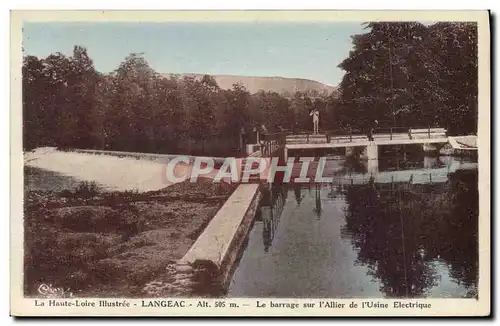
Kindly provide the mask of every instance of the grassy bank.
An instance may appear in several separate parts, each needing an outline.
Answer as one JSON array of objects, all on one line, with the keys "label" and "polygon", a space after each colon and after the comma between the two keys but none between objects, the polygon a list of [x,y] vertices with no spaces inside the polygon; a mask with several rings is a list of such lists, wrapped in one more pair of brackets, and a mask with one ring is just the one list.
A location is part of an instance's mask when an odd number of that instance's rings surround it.
[{"label": "grassy bank", "polygon": [[24,221],[25,231],[25,250],[24,291],[27,296],[36,296],[40,285],[45,284],[71,291],[76,296],[123,296],[132,297],[141,295],[143,286],[165,270],[167,264],[180,258],[185,254],[233,190],[231,186],[207,182],[198,184],[184,183],[171,186],[162,190],[143,193],[131,192],[112,192],[102,191],[94,184],[84,182],[71,190],[54,191],[25,189]]}]

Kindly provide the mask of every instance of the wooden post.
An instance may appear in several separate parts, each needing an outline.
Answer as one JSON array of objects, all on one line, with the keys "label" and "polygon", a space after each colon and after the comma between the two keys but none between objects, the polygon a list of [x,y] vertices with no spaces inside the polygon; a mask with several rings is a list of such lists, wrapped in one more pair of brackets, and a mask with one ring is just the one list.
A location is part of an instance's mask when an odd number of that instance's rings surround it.
[{"label": "wooden post", "polygon": [[393,138],[392,131],[392,127],[390,127],[390,140],[394,139]]},{"label": "wooden post", "polygon": [[431,138],[430,135],[430,125],[428,128],[428,138],[430,139]]},{"label": "wooden post", "polygon": [[350,126],[349,132],[350,130],[349,136],[350,134],[350,139],[349,137],[351,143],[352,141],[352,129]]}]

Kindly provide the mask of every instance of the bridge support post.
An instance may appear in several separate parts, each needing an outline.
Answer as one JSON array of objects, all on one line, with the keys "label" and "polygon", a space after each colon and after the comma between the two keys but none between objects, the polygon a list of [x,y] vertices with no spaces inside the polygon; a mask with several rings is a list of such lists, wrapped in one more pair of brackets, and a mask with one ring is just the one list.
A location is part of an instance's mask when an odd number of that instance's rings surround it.
[{"label": "bridge support post", "polygon": [[421,146],[423,147],[423,151],[426,152],[436,152],[438,151],[438,147],[434,144],[429,144],[425,143]]},{"label": "bridge support post", "polygon": [[378,145],[374,144],[368,144],[363,152],[364,159],[371,160],[378,160]]},{"label": "bridge support post", "polygon": [[378,146],[375,144],[370,144],[366,147],[367,165],[367,172],[371,174],[375,174],[378,173]]},{"label": "bridge support post", "polygon": [[367,173],[370,174],[374,175],[378,173],[378,160],[368,160],[367,163]]},{"label": "bridge support post", "polygon": [[425,156],[424,159],[424,169],[431,169],[436,167],[437,165],[438,167],[438,157],[434,156]]}]

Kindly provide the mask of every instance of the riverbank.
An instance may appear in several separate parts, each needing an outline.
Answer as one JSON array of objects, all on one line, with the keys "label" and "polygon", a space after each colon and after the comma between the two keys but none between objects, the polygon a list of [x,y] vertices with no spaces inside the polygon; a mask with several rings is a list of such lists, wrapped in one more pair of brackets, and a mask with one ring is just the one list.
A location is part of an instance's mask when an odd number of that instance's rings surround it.
[{"label": "riverbank", "polygon": [[[24,225],[25,229],[25,283],[24,291],[26,296],[37,296],[39,287],[44,284],[70,292],[75,296],[87,297],[135,297],[144,295],[144,286],[156,277],[165,273],[169,266],[184,256],[235,188],[226,184],[214,184],[209,180],[195,184],[187,182],[172,185],[167,188],[147,192],[131,191],[112,191],[101,188],[94,182],[80,182],[58,175],[59,181],[55,183],[64,185],[50,190],[31,179],[31,184],[25,185]],[[44,171],[28,169],[28,174],[38,173],[37,178],[50,185],[54,179],[40,178]]]}]

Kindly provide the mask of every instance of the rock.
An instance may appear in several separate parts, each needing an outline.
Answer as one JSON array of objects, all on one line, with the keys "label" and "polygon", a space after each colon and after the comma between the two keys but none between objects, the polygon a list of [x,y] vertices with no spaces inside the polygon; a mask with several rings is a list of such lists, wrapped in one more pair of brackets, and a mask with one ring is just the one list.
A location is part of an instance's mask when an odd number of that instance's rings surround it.
[{"label": "rock", "polygon": [[180,264],[175,267],[175,268],[177,272],[182,272],[184,273],[193,271],[193,268],[189,265],[180,265]]},{"label": "rock", "polygon": [[174,280],[190,280],[192,279],[192,275],[190,274],[178,274],[174,276]]},{"label": "rock", "polygon": [[146,285],[149,286],[153,286],[162,285],[162,282],[158,281],[154,281],[150,282]]},{"label": "rock", "polygon": [[173,285],[175,286],[190,287],[194,285],[195,283],[193,281],[186,279],[179,279],[175,281],[174,281]]},{"label": "rock", "polygon": [[175,272],[176,270],[176,266],[171,264],[169,264],[168,266],[167,264],[166,271],[171,272]]},{"label": "rock", "polygon": [[166,291],[174,290],[177,288],[172,284],[167,284],[169,283],[165,284],[160,288],[163,290],[168,290]]}]

